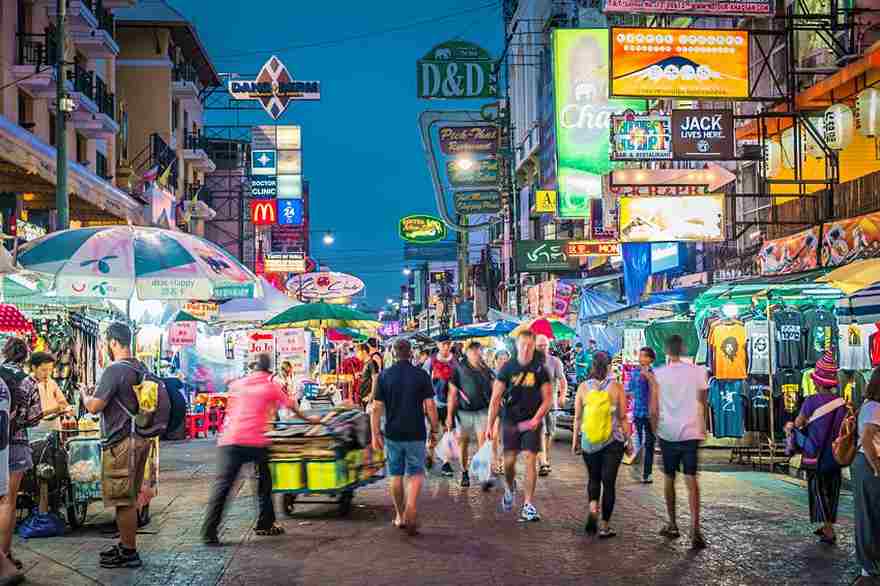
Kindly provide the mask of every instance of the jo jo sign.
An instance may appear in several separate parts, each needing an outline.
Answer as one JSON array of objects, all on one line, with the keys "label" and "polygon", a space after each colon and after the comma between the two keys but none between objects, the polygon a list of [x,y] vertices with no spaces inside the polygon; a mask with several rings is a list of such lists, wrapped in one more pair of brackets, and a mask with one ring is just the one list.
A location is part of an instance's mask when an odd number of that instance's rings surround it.
[{"label": "jo jo sign", "polygon": [[417,89],[419,98],[462,99],[485,98],[498,98],[498,65],[490,56],[488,52],[475,44],[462,41],[449,41],[433,47],[417,64]]}]

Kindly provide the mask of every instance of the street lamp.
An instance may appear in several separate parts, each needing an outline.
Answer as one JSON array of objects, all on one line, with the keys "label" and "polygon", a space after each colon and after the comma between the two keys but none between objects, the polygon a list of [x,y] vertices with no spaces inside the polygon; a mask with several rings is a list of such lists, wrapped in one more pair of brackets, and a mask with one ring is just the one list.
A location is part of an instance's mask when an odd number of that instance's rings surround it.
[{"label": "street lamp", "polygon": [[335,241],[335,238],[332,232],[328,230],[329,231],[326,231],[323,237],[323,243],[328,246],[332,245]]},{"label": "street lamp", "polygon": [[393,299],[389,298],[385,300],[388,305],[393,305],[394,301]]},{"label": "street lamp", "polygon": [[409,268],[404,268],[402,271],[403,275],[408,276],[409,276],[412,274],[412,270]]}]

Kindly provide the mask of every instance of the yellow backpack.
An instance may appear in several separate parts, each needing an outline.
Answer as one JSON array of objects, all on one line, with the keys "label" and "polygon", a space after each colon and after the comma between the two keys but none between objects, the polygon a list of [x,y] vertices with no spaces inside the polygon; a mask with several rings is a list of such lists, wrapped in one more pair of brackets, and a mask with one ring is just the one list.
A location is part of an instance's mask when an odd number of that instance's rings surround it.
[{"label": "yellow backpack", "polygon": [[595,445],[600,445],[609,441],[612,436],[612,401],[611,396],[607,389],[607,385],[611,381],[607,380],[599,384],[599,388],[591,390],[584,394],[583,403],[584,411],[581,430],[589,443]]}]

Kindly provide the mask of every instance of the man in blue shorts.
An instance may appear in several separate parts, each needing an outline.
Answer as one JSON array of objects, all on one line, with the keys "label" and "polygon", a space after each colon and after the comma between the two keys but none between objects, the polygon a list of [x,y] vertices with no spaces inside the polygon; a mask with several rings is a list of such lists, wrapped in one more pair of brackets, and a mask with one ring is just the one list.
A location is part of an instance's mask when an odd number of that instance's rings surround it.
[{"label": "man in blue shorts", "polygon": [[[439,421],[430,376],[423,370],[412,364],[410,343],[406,340],[398,340],[394,345],[396,363],[379,376],[371,417],[372,439],[373,450],[385,450],[395,510],[394,525],[414,536],[417,532],[417,498],[424,480],[426,453],[426,439],[431,450],[436,444]],[[429,441],[425,424],[426,413],[430,420],[432,430]],[[385,418],[384,436],[380,424],[383,414]],[[404,476],[407,484],[404,490]]]}]

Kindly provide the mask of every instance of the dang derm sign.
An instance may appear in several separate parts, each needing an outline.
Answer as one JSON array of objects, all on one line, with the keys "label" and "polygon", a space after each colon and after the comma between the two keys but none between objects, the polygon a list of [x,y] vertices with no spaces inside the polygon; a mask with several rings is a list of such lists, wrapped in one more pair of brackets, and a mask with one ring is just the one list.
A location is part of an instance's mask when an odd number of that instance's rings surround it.
[{"label": "dang derm sign", "polygon": [[609,29],[556,29],[553,33],[556,123],[557,166],[559,189],[559,215],[564,218],[589,217],[589,200],[601,197],[601,175],[611,172],[610,151],[610,117],[628,110],[643,112],[647,106],[643,99],[625,98],[609,99]]}]

